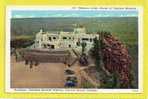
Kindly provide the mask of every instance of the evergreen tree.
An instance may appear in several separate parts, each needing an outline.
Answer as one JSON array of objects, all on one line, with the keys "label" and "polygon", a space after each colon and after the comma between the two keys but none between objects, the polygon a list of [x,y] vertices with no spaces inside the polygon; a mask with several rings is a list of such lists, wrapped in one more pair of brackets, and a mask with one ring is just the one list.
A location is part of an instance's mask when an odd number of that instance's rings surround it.
[{"label": "evergreen tree", "polygon": [[82,55],[85,51],[86,45],[86,42],[82,42],[81,44],[82,48]]},{"label": "evergreen tree", "polygon": [[101,67],[100,69],[100,43],[98,39],[96,38],[98,37],[94,38],[94,43],[93,54],[95,58],[95,63],[98,71],[100,71]]}]

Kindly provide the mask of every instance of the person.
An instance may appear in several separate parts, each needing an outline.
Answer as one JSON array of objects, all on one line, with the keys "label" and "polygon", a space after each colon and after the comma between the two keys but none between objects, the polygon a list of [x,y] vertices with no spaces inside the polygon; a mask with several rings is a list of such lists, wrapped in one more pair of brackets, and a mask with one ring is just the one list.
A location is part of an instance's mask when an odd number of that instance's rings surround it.
[{"label": "person", "polygon": [[11,50],[11,54],[12,56],[15,52],[15,48],[12,47]]},{"label": "person", "polygon": [[19,56],[20,56],[18,50],[16,48],[15,52],[15,56],[16,62],[18,62]]},{"label": "person", "polygon": [[30,70],[33,66],[33,61],[31,59],[30,64]]}]

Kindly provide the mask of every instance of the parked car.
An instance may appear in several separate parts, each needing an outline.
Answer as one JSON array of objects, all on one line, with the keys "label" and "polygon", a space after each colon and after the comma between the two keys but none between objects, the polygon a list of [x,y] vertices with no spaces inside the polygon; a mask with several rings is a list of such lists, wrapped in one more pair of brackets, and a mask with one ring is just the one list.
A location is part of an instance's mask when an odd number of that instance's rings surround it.
[{"label": "parked car", "polygon": [[76,83],[72,81],[68,81],[65,83],[65,87],[75,87],[76,85]]},{"label": "parked car", "polygon": [[77,77],[73,76],[70,76],[66,78],[66,81],[71,81],[75,83],[77,83]]},{"label": "parked car", "polygon": [[66,71],[65,69],[65,74],[70,75],[74,74],[75,72],[69,69],[67,69]]}]

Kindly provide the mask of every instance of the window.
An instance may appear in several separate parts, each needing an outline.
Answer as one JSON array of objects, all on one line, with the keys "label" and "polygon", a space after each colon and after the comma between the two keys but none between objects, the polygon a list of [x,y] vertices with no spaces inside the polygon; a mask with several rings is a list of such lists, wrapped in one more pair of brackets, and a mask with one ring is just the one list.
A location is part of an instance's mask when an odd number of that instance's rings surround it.
[{"label": "window", "polygon": [[92,42],[92,38],[90,38],[90,42]]},{"label": "window", "polygon": [[69,45],[69,48],[71,48],[71,45]]},{"label": "window", "polygon": [[53,39],[56,39],[56,37],[53,37]]},{"label": "window", "polygon": [[51,41],[51,37],[49,37],[49,41]]},{"label": "window", "polygon": [[44,44],[44,48],[47,48],[46,44]]},{"label": "window", "polygon": [[82,40],[84,40],[88,41],[90,39],[86,38],[82,38]]},{"label": "window", "polygon": [[63,37],[63,39],[67,39],[67,37]]},{"label": "window", "polygon": [[51,45],[51,48],[54,49],[54,45]]}]

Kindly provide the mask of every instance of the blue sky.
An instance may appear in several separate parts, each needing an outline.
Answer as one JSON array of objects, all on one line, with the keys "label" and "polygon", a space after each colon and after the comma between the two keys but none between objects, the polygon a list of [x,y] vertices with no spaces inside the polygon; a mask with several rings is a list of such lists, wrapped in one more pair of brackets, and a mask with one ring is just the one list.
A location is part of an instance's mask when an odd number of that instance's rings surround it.
[{"label": "blue sky", "polygon": [[11,18],[32,18],[47,17],[121,17],[138,16],[138,11],[136,10],[123,10],[125,11],[121,10],[122,11],[116,10],[118,11],[114,10],[115,11],[111,10],[12,10],[11,14]]}]

